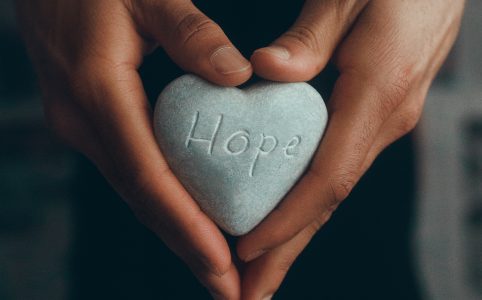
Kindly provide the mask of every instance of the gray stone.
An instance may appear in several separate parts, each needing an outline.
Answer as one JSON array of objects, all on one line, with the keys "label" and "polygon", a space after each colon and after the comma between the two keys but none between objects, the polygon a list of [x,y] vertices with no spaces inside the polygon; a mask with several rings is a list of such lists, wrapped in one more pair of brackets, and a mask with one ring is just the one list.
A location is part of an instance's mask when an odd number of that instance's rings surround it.
[{"label": "gray stone", "polygon": [[243,90],[236,88],[216,86],[194,75],[185,75],[171,82],[159,96],[154,113],[154,127],[157,141],[173,172],[207,215],[226,231],[233,235],[242,235],[254,228],[266,215],[270,213],[302,175],[317,148],[327,122],[327,113],[323,100],[316,90],[306,83],[285,83],[261,82]]}]

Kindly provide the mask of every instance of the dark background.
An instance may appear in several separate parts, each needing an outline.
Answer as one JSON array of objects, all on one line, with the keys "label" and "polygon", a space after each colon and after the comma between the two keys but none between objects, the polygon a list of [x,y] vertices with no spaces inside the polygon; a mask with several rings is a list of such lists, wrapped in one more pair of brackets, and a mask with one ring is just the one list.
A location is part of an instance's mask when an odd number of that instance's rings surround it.
[{"label": "dark background", "polygon": [[[186,268],[156,237],[136,221],[126,205],[116,196],[91,164],[75,152],[61,145],[45,128],[35,76],[15,27],[11,3],[3,1],[0,9],[0,299],[207,299],[208,295]],[[430,277],[431,267],[418,259],[417,251],[423,250],[414,243],[420,214],[415,199],[424,177],[416,153],[421,149],[414,146],[414,140],[420,140],[420,135],[403,138],[382,154],[351,195],[295,263],[275,299],[468,299],[460,289],[454,288],[452,294],[436,292],[441,281]],[[268,43],[286,29],[293,21],[302,2],[267,1],[255,4],[256,10],[240,1],[214,1],[212,5],[199,1],[198,6],[221,25],[233,42],[247,56],[255,49]],[[479,213],[480,195],[476,190],[468,203],[474,207],[467,216],[467,231],[472,233],[467,253],[471,253],[463,277],[471,291],[482,298],[482,274],[481,219]],[[141,71],[149,98],[154,101],[164,85],[182,73],[160,50],[146,59]],[[472,181],[469,186],[478,186],[481,181],[477,174],[482,137],[479,114],[464,120],[467,145],[467,175]],[[461,41],[440,75],[436,86],[453,89],[459,82]],[[334,67],[328,67],[313,83],[327,100],[336,75]],[[434,273],[450,272],[448,266]],[[438,257],[442,264],[451,258]],[[279,9],[272,13],[273,2]]]}]

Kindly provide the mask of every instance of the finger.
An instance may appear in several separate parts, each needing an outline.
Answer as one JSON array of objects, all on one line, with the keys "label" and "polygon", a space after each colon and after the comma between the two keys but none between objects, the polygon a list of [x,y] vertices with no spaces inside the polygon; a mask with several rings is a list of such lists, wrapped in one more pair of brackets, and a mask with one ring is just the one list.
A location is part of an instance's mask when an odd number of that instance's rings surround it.
[{"label": "finger", "polygon": [[[307,173],[272,213],[253,231],[241,239],[238,244],[238,254],[243,260],[248,260],[290,239],[308,224],[315,222],[321,226],[323,217],[330,214],[349,193],[366,168],[365,160],[380,131],[382,125],[406,98],[410,89],[418,82],[425,80],[426,70],[431,68],[430,64],[446,34],[460,19],[460,13],[451,14],[449,19],[442,17],[427,21],[423,12],[433,8],[433,3],[414,1],[392,2],[371,0],[358,19],[352,31],[337,50],[335,62],[341,73],[329,103],[331,117],[323,140]],[[421,23],[407,22],[406,15],[412,15],[419,19]],[[441,17],[447,13],[440,12]],[[424,28],[422,34],[419,28]]]},{"label": "finger", "polygon": [[[239,283],[237,272],[232,266],[229,248],[221,233],[214,223],[204,214],[169,169],[155,141],[152,126],[151,113],[140,78],[135,69],[136,65],[127,60],[116,64],[93,55],[77,74],[76,87],[76,99],[82,99],[80,105],[90,125],[94,130],[91,142],[98,145],[95,149],[100,150],[90,155],[103,174],[123,197],[141,221],[157,234],[170,248],[186,262],[200,280],[210,290],[234,299],[239,291]],[[107,46],[104,51],[110,51]]]},{"label": "finger", "polygon": [[[272,213],[253,231],[240,239],[238,246],[238,254],[243,260],[248,260],[288,240],[308,224],[316,222],[321,226],[320,218],[331,213],[350,192],[363,173],[363,164],[382,125],[406,97],[411,83],[420,77],[415,70],[424,69],[413,61],[418,58],[408,46],[402,46],[413,34],[412,30],[416,30],[416,25],[407,31],[398,32],[402,25],[380,27],[373,22],[385,22],[386,18],[392,20],[399,16],[390,16],[398,10],[372,12],[369,5],[360,18],[359,23],[340,47],[336,62],[341,74],[335,85],[334,91],[329,102],[330,120],[322,142],[307,173]],[[365,14],[370,18],[374,15],[384,18],[367,20]]]},{"label": "finger", "polygon": [[[112,6],[100,1],[97,6],[99,14],[90,15],[87,24],[92,27],[84,38],[97,41],[82,51],[85,55],[73,69],[71,77],[72,102],[77,105],[76,110],[83,118],[92,135],[91,142],[98,145],[89,148],[94,153],[87,153],[93,160],[104,175],[129,205],[139,220],[160,237],[166,244],[172,250],[186,262],[193,272],[208,289],[225,298],[239,299],[239,276],[233,267],[229,248],[222,234],[217,227],[200,209],[170,170],[155,140],[152,125],[151,112],[140,77],[136,70],[140,63],[145,44],[135,29],[126,11],[114,10]],[[112,18],[98,17],[107,15],[100,10],[106,10]],[[68,136],[70,131],[61,131]]]},{"label": "finger", "polygon": [[391,91],[381,92],[376,85],[366,84],[374,79],[359,77],[357,73],[342,73],[335,86],[329,108],[331,116],[322,142],[319,147],[311,165],[301,180],[271,214],[251,232],[239,239],[237,251],[241,259],[248,260],[290,239],[309,224],[317,221],[321,227],[319,219],[327,213],[331,213],[348,194],[360,176],[361,167],[382,122],[391,112],[386,111],[384,116],[379,116],[380,112],[388,108],[379,100],[390,93],[399,93]]},{"label": "finger", "polygon": [[141,25],[142,30],[158,42],[173,60],[178,65],[185,70],[199,75],[219,85],[230,86],[238,85],[249,79],[252,73],[251,65],[229,40],[225,34],[219,26],[195,7],[190,0],[169,0],[167,1],[135,1],[133,5],[133,14]]},{"label": "finger", "polygon": [[152,124],[141,82],[134,70],[118,70],[123,73],[122,78],[96,78],[97,84],[96,89],[101,92],[104,102],[101,113],[96,114],[95,121],[99,136],[98,140],[102,141],[103,157],[103,172],[116,189],[122,194],[139,219],[158,235],[168,246],[186,262],[201,281],[211,290],[231,296],[237,291],[236,271],[232,269],[230,252],[227,244],[218,228],[200,209],[170,170],[153,137]]},{"label": "finger", "polygon": [[346,0],[339,1],[333,0],[308,0],[304,5],[299,17],[291,28],[268,47],[258,49],[253,53],[251,60],[255,73],[267,79],[278,81],[307,81],[317,75],[325,66],[340,41],[368,1]]},{"label": "finger", "polygon": [[240,299],[241,291],[240,289],[241,285],[239,274],[236,266],[232,263],[228,271],[220,276],[212,273],[204,274],[194,273],[201,283],[203,283],[209,291],[213,298],[222,300],[229,299],[233,299],[235,300]]},{"label": "finger", "polygon": [[[101,1],[95,3],[95,14],[85,13],[80,16],[85,27],[79,40],[73,39],[78,47],[72,57],[60,55],[54,57],[55,63],[43,75],[57,84],[57,93],[49,91],[48,95],[59,98],[46,103],[54,131],[92,159],[103,174],[126,201],[141,221],[154,232],[178,255],[185,261],[201,281],[212,291],[233,299],[239,298],[239,279],[236,269],[232,268],[230,250],[222,234],[213,222],[202,212],[169,169],[155,141],[152,126],[151,113],[137,69],[142,59],[145,43],[138,34],[126,9],[120,2]],[[66,85],[58,85],[57,79]]]},{"label": "finger", "polygon": [[[415,128],[421,116],[424,103],[430,86],[433,79],[445,60],[454,42],[459,30],[459,26],[451,26],[442,39],[438,42],[437,49],[441,49],[432,58],[428,63],[428,67],[422,77],[423,79],[417,85],[412,88],[405,101],[399,105],[396,110],[383,125],[384,130],[380,131],[375,139],[375,141],[368,153],[362,168],[362,172],[365,172],[371,165],[380,152],[389,145]],[[452,21],[459,24],[461,19],[456,19]]]},{"label": "finger", "polygon": [[428,88],[424,88],[423,90],[414,90],[414,92],[410,93],[406,100],[397,109],[382,125],[384,129],[380,130],[366,157],[361,169],[363,173],[368,169],[379,154],[388,146],[415,128],[420,118],[422,112],[423,104]]},{"label": "finger", "polygon": [[307,227],[288,242],[274,249],[252,261],[247,264],[243,274],[242,289],[242,299],[245,300],[271,299],[273,295],[278,289],[294,261],[306,246],[316,232],[316,228]]}]

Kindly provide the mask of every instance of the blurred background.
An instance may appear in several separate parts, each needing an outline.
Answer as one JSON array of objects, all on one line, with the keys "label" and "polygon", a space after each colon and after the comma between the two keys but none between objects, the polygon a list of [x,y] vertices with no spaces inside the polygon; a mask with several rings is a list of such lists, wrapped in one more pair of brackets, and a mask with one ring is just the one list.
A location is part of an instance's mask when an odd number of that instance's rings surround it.
[{"label": "blurred background", "polygon": [[[482,299],[482,6],[482,2],[478,0],[468,1],[461,33],[455,47],[433,86],[429,95],[422,120],[416,130],[418,186],[415,231],[412,242],[420,286],[426,299]],[[45,128],[35,77],[22,43],[17,34],[11,1],[0,1],[0,300],[19,299],[66,299],[69,292],[69,254],[72,249],[74,197],[71,187],[75,184],[76,166],[76,154],[59,143]]]}]

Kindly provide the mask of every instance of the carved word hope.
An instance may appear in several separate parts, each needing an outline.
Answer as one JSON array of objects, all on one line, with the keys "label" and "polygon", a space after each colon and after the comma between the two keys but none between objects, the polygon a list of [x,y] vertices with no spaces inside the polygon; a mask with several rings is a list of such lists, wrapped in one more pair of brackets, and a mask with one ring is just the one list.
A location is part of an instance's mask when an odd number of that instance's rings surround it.
[{"label": "carved word hope", "polygon": [[[240,155],[248,151],[252,146],[252,138],[247,130],[242,130],[234,131],[222,144],[222,148],[226,154],[234,156]],[[207,154],[211,156],[213,152],[214,144],[218,144],[216,140],[218,132],[221,126],[223,119],[223,114],[220,114],[214,127],[212,135],[208,138],[196,137],[195,133],[199,118],[199,110],[194,115],[191,128],[185,142],[185,147],[188,148],[194,142],[198,142],[207,143]],[[256,166],[261,156],[267,156],[275,150],[279,143],[277,137],[260,133],[260,141],[254,147],[254,155],[251,162],[249,172],[249,176],[252,177]],[[291,138],[282,149],[285,157],[290,158],[295,155],[295,149],[301,142],[301,136],[297,135]]]}]

